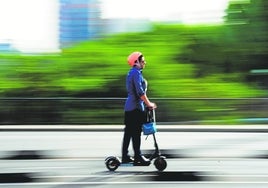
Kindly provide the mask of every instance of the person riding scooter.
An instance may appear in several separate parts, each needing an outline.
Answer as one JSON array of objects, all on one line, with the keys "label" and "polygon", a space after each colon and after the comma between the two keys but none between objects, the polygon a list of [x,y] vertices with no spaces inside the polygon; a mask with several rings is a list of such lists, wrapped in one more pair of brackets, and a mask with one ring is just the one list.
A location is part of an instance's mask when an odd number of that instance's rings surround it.
[{"label": "person riding scooter", "polygon": [[[131,67],[127,75],[126,80],[126,87],[128,96],[126,100],[124,109],[125,113],[124,118],[124,124],[125,124],[123,140],[122,149],[122,163],[127,163],[134,162],[134,165],[140,165],[145,166],[150,165],[150,160],[146,159],[141,153],[140,147],[141,145],[141,139],[142,125],[145,121],[145,114],[146,108],[155,109],[157,104],[150,102],[146,94],[147,86],[147,81],[143,78],[142,71],[145,67],[146,62],[144,57],[141,52],[134,52],[129,55],[127,59],[128,63]],[[132,141],[134,153],[134,159],[128,155],[128,150],[131,139]]]}]

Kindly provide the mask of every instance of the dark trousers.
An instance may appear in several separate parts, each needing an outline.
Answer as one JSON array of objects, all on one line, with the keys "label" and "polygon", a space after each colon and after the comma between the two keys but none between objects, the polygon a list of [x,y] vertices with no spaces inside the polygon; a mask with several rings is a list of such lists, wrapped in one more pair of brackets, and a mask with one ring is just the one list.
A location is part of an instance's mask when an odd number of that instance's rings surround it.
[{"label": "dark trousers", "polygon": [[141,138],[142,124],[144,123],[145,117],[145,113],[137,109],[136,110],[130,111],[126,111],[124,120],[125,126],[123,139],[122,152],[122,156],[123,158],[127,156],[128,154],[128,147],[129,149],[130,140],[132,140],[133,148],[135,156],[135,157],[139,157],[141,154],[140,148],[141,144]]}]

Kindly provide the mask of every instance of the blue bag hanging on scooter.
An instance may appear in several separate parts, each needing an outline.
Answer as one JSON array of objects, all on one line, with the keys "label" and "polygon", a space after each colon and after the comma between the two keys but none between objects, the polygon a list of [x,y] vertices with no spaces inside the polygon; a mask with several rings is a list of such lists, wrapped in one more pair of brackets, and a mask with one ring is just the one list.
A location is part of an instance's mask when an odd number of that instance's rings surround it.
[{"label": "blue bag hanging on scooter", "polygon": [[155,111],[153,110],[148,110],[146,114],[146,124],[145,122],[142,126],[143,133],[144,135],[148,135],[153,134],[157,132],[155,118]]}]

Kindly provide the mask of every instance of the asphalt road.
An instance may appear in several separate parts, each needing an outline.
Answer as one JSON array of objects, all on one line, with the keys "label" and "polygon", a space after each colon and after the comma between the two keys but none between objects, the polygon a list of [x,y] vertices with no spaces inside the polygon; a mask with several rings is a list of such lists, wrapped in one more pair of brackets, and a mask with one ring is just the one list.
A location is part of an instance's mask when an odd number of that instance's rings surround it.
[{"label": "asphalt road", "polygon": [[[102,187],[135,187],[139,186],[146,187],[181,187],[186,188],[191,187],[204,187],[208,188],[235,187],[268,187],[268,133],[263,132],[201,132],[190,131],[184,132],[163,132],[159,131],[156,135],[158,144],[163,155],[167,157],[168,167],[162,172],[158,172],[153,164],[148,167],[120,167],[114,172],[110,172],[105,168],[104,159],[111,155],[120,156],[121,143],[122,139],[122,132],[118,131],[12,131],[1,131],[0,133],[0,187],[9,188],[13,187],[24,188],[38,187],[43,188],[54,188],[69,187],[73,188]],[[152,137],[147,138],[142,136],[142,145],[143,153],[148,154],[154,149]]]}]

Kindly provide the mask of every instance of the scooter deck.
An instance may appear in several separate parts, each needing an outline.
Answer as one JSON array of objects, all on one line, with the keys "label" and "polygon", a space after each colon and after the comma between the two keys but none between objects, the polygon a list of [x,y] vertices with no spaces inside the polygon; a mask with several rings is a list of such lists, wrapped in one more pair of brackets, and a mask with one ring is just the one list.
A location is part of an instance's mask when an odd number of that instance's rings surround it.
[{"label": "scooter deck", "polygon": [[120,166],[125,167],[139,166],[148,166],[152,163],[144,164],[131,162],[129,163],[120,163]]}]

